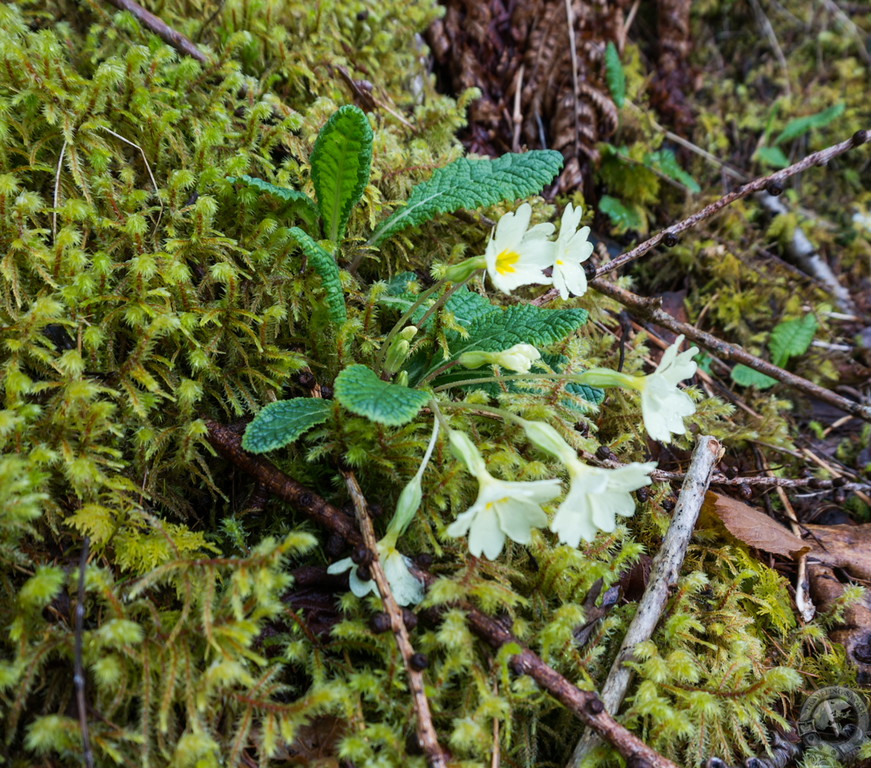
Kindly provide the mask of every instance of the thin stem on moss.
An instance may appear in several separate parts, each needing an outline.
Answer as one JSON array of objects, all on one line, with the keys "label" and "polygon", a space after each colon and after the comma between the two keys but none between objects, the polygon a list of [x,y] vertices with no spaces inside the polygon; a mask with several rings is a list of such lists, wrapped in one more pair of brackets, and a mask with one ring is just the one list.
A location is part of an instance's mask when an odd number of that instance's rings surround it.
[{"label": "thin stem on moss", "polygon": [[687,323],[680,322],[660,307],[661,299],[642,297],[603,279],[597,279],[589,283],[595,290],[614,299],[628,308],[635,314],[677,334],[683,334],[687,339],[695,342],[725,359],[744,364],[785,384],[871,423],[871,407],[848,399],[746,352],[740,347],[728,343]]},{"label": "thin stem on moss", "polygon": [[[596,278],[623,267],[647,254],[668,238],[675,238],[683,232],[691,229],[733,203],[754,193],[776,187],[782,189],[786,180],[816,165],[824,166],[836,157],[871,141],[871,130],[859,130],[849,139],[811,154],[790,166],[767,176],[759,177],[741,186],[683,220],[659,232],[596,270]],[[552,289],[532,302],[541,305],[553,300],[560,295],[556,289]]]},{"label": "thin stem on moss", "polygon": [[370,569],[389,620],[398,647],[402,656],[412,695],[412,701],[415,711],[417,736],[430,768],[446,768],[447,760],[444,752],[439,744],[425,690],[422,672],[414,667],[412,660],[415,653],[405,626],[402,613],[392,593],[389,582],[380,561],[376,537],[368,509],[368,504],[352,471],[341,471],[354,507],[364,544],[373,557]]}]

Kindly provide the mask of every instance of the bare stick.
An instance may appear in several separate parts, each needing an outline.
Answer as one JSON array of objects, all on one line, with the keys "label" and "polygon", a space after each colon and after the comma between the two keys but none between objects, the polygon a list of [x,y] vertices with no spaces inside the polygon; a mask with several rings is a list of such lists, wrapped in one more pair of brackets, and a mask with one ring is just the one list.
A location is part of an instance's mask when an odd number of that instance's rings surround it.
[{"label": "bare stick", "polygon": [[[696,443],[691,462],[681,489],[671,522],[660,549],[652,562],[649,581],[602,690],[602,700],[609,712],[617,713],[632,677],[632,670],[624,664],[632,659],[635,647],[650,638],[661,616],[670,592],[676,584],[714,467],[722,454],[722,446],[711,436],[701,436]],[[568,765],[578,767],[599,741],[595,734],[587,733],[579,742]]]},{"label": "bare stick", "polygon": [[[500,622],[466,603],[460,603],[459,607],[466,612],[470,627],[480,637],[497,650],[507,643],[515,644],[523,650],[512,657],[512,666],[516,674],[527,674],[581,720],[614,745],[632,768],[678,768],[675,764],[656,752],[609,715],[595,692],[581,690],[545,663],[529,649]],[[222,454],[272,492],[356,547],[363,543],[362,537],[341,511],[307,488],[285,474],[265,459],[246,452],[241,447],[241,436],[229,427],[213,421],[207,421],[209,442]],[[416,572],[429,588],[435,580],[434,576],[418,567]]]},{"label": "bare stick", "polygon": [[612,283],[597,279],[590,282],[591,287],[623,304],[636,314],[658,325],[697,343],[725,359],[744,364],[785,384],[871,423],[871,407],[848,399],[746,352],[741,348],[726,342],[689,324],[681,322],[660,308],[661,299],[642,297]]},{"label": "bare stick", "polygon": [[167,25],[164,21],[147,10],[133,0],[107,0],[113,5],[123,11],[129,12],[145,27],[181,53],[195,59],[204,64],[208,62],[206,55],[188,38],[176,30]]},{"label": "bare stick", "polygon": [[[642,257],[665,240],[676,238],[679,234],[696,226],[738,200],[765,189],[782,189],[786,180],[816,165],[824,166],[836,157],[871,141],[871,130],[859,130],[849,139],[820,151],[809,155],[793,165],[767,176],[755,179],[745,184],[683,220],[659,232],[632,249],[620,255],[597,269],[596,277],[618,269]],[[555,299],[560,294],[556,289],[552,289],[533,302],[540,305]]]},{"label": "bare stick", "polygon": [[94,768],[94,759],[90,741],[88,721],[83,658],[83,640],[86,592],[85,588],[86,570],[89,554],[89,536],[83,538],[78,575],[78,590],[75,614],[74,657],[74,683],[79,722],[82,739],[82,755],[86,768]]},{"label": "bare stick", "polygon": [[383,604],[390,621],[391,628],[403,659],[411,690],[413,704],[417,718],[416,727],[419,743],[427,759],[427,764],[433,768],[446,768],[447,762],[445,754],[438,742],[438,737],[433,724],[428,700],[425,692],[422,672],[414,667],[411,659],[415,654],[403,619],[402,612],[394,597],[379,558],[377,541],[365,498],[353,473],[343,469],[342,473],[353,504],[365,547],[369,550],[373,558],[370,568],[378,589]]},{"label": "bare stick", "polygon": [[62,168],[63,161],[67,146],[67,142],[65,139],[60,153],[56,171],[53,196],[52,230],[52,242],[55,242],[57,233],[57,210],[59,198],[60,177]]}]

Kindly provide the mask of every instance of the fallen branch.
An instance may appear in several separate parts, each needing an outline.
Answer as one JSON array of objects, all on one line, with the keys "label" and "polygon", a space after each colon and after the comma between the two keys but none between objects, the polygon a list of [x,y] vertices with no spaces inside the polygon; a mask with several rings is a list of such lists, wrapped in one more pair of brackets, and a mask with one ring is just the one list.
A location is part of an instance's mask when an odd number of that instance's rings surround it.
[{"label": "fallen branch", "polygon": [[[522,650],[511,658],[512,667],[519,674],[527,674],[588,726],[613,745],[627,761],[627,768],[678,768],[675,764],[655,751],[620,724],[609,714],[595,692],[580,690],[528,649],[501,623],[467,603],[460,603],[459,607],[466,612],[470,627],[481,638],[497,650],[507,643],[516,644]],[[254,478],[278,497],[286,501],[329,530],[340,535],[353,546],[361,546],[363,538],[341,511],[301,484],[284,474],[267,460],[244,451],[241,447],[241,435],[224,425],[207,419],[208,440],[217,451]],[[435,582],[435,577],[420,568],[415,571],[429,587]]]},{"label": "fallen branch", "polygon": [[[594,277],[599,277],[624,266],[642,257],[662,243],[667,245],[676,243],[679,234],[695,227],[703,221],[710,218],[729,205],[754,193],[762,191],[779,194],[783,189],[786,180],[816,165],[825,165],[836,157],[871,141],[871,130],[859,130],[849,139],[807,156],[798,162],[768,176],[760,177],[746,183],[683,220],[659,232],[596,270]],[[546,304],[560,295],[557,289],[552,289],[533,301],[537,304]]]},{"label": "fallen branch", "polygon": [[83,539],[78,572],[78,586],[74,625],[75,629],[74,640],[74,675],[73,679],[76,697],[76,705],[82,741],[82,758],[86,768],[94,768],[94,757],[91,745],[88,721],[86,689],[83,655],[84,625],[86,590],[86,571],[89,554],[90,539],[87,535]]},{"label": "fallen branch", "polygon": [[850,400],[746,352],[741,348],[724,341],[689,324],[678,321],[660,307],[661,299],[642,297],[603,279],[595,279],[589,285],[599,292],[614,299],[639,316],[699,344],[723,358],[744,364],[785,384],[871,423],[871,407]]},{"label": "fallen branch", "polygon": [[107,0],[113,5],[119,9],[130,13],[145,27],[181,53],[191,57],[204,64],[208,62],[208,58],[190,39],[167,25],[164,21],[147,10],[133,0]]},{"label": "fallen branch", "polygon": [[431,768],[446,768],[447,762],[444,752],[439,744],[424,686],[422,671],[416,667],[412,659],[415,655],[403,618],[402,612],[395,599],[380,561],[377,545],[377,541],[365,498],[353,473],[343,470],[342,474],[355,509],[357,519],[366,549],[371,553],[373,559],[369,566],[384,607],[390,621],[391,628],[403,659],[412,694],[412,700],[417,718],[416,729],[419,743]]},{"label": "fallen branch", "polygon": [[[635,647],[651,637],[664,609],[671,590],[675,587],[686,553],[714,468],[722,453],[721,445],[712,437],[704,435],[698,439],[669,527],[659,551],[652,562],[649,580],[602,690],[602,701],[609,712],[616,713],[622,702],[632,677],[632,672],[625,662],[632,660]],[[580,740],[568,765],[577,768],[600,740],[595,734],[587,733]]]}]

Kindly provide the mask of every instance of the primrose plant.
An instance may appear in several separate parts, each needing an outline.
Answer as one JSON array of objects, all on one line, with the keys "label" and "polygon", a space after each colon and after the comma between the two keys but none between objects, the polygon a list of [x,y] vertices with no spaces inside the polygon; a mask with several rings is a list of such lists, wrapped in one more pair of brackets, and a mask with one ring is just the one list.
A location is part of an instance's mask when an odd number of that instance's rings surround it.
[{"label": "primrose plant", "polygon": [[[550,528],[559,543],[574,547],[616,527],[617,518],[634,514],[633,491],[650,484],[654,463],[631,463],[613,468],[594,466],[579,458],[576,435],[563,420],[529,420],[519,415],[548,383],[558,386],[570,406],[589,411],[603,403],[602,387],[619,387],[640,393],[640,419],[651,438],[664,442],[685,431],[684,419],[696,411],[691,397],[677,386],[695,374],[695,348],[679,353],[682,336],[665,352],[657,369],[646,377],[600,368],[578,371],[581,362],[556,352],[587,320],[587,311],[576,308],[543,308],[526,302],[503,307],[465,285],[476,275],[486,275],[495,290],[504,294],[528,285],[554,285],[564,300],[587,289],[583,263],[592,253],[588,227],[580,227],[582,209],[566,206],[558,233],[550,222],[532,225],[533,208],[526,202],[499,219],[482,254],[448,265],[432,265],[438,280],[425,290],[416,290],[418,276],[410,271],[368,287],[382,307],[381,320],[387,322],[372,353],[356,350],[353,363],[333,372],[335,401],[303,396],[266,405],[247,427],[242,447],[256,453],[274,451],[302,439],[313,427],[361,417],[389,429],[431,418],[433,431],[417,472],[400,493],[395,513],[378,545],[378,555],[399,604],[419,603],[424,591],[398,547],[399,540],[420,510],[426,469],[439,442],[448,446],[440,461],[458,461],[477,482],[477,496],[469,508],[459,509],[443,530],[446,537],[466,538],[471,555],[498,559],[508,540],[527,545],[535,529]],[[250,177],[230,179],[279,198],[294,207],[310,228],[291,227],[290,232],[322,282],[330,320],[338,330],[366,309],[347,305],[339,268],[349,217],[368,186],[374,137],[366,115],[354,106],[340,108],[322,128],[310,159],[315,198]],[[366,244],[374,250],[398,232],[448,212],[534,196],[555,177],[562,164],[561,154],[551,151],[533,151],[490,159],[460,159],[434,172],[429,180],[414,187],[406,203],[379,224]],[[567,490],[561,479],[507,480],[491,475],[487,460],[467,430],[476,419],[492,421],[521,434],[532,448],[552,457],[568,479]],[[363,581],[349,558],[332,564],[330,572],[350,571],[350,587],[358,597],[377,590],[373,581]],[[307,351],[319,370],[329,371],[336,361],[316,358],[315,348]]]}]

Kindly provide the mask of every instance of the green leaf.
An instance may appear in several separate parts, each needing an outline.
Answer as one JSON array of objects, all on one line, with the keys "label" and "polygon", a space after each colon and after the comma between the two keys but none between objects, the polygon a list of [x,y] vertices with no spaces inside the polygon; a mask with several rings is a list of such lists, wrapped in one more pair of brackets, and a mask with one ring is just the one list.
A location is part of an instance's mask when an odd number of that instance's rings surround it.
[{"label": "green leaf", "polygon": [[776,145],[797,138],[815,128],[823,128],[841,116],[845,110],[845,102],[839,102],[831,107],[813,115],[796,118],[787,123],[783,130],[773,143]]},{"label": "green leaf", "polygon": [[499,312],[500,308],[494,305],[484,296],[468,289],[464,286],[456,291],[447,301],[444,308],[453,314],[458,324],[467,329],[475,322],[495,312]]},{"label": "green leaf", "polygon": [[364,365],[356,364],[344,369],[336,378],[334,384],[334,396],[345,408],[353,413],[366,417],[375,422],[392,426],[398,426],[411,421],[431,397],[429,393],[384,381],[373,371]]},{"label": "green leaf", "polygon": [[528,304],[510,306],[504,311],[496,310],[475,319],[469,326],[469,337],[458,341],[456,350],[451,350],[454,355],[467,350],[480,350],[497,353],[519,343],[527,343],[537,347],[543,347],[560,341],[579,328],[587,321],[588,313],[582,309],[547,309]]},{"label": "green leaf", "polygon": [[787,157],[779,147],[762,147],[757,150],[754,156],[760,162],[767,166],[779,169],[787,167],[790,163]]},{"label": "green leaf", "polygon": [[681,167],[673,151],[669,149],[664,149],[658,151],[649,153],[645,159],[645,164],[684,185],[691,192],[695,194],[699,193],[701,189],[695,179]]},{"label": "green leaf", "polygon": [[305,432],[311,428],[326,421],[330,416],[332,408],[331,402],[317,398],[295,398],[274,402],[264,407],[247,427],[242,442],[242,448],[252,453],[263,453],[283,447],[295,441]]},{"label": "green leaf", "polygon": [[818,326],[816,317],[810,313],[801,318],[780,323],[773,330],[769,342],[769,346],[774,364],[780,367],[785,366],[790,357],[803,355],[810,346]]},{"label": "green leaf", "polygon": [[563,164],[562,154],[552,150],[535,150],[520,154],[507,154],[495,159],[475,159],[461,158],[435,171],[430,179],[415,186],[406,204],[381,223],[368,242],[375,245],[405,228],[418,225],[433,218],[438,214],[496,204],[501,201],[520,199],[537,193],[556,176]]},{"label": "green leaf", "polygon": [[767,389],[778,383],[777,380],[742,364],[735,365],[730,374],[733,381],[741,386],[751,386],[761,390]]},{"label": "green leaf", "polygon": [[606,76],[606,80],[613,99],[618,108],[622,108],[625,102],[626,86],[626,82],[625,73],[616,47],[613,42],[609,41],[607,45],[605,54]]},{"label": "green leaf", "polygon": [[335,243],[339,243],[344,234],[351,211],[361,198],[370,176],[373,134],[365,113],[356,106],[346,105],[335,112],[320,131],[311,156],[311,172],[325,233],[328,238]]},{"label": "green leaf", "polygon": [[347,316],[345,302],[340,278],[339,269],[333,256],[322,247],[305,232],[297,227],[291,227],[288,232],[295,239],[313,267],[318,273],[322,280],[326,293],[326,297],[331,319],[338,324],[345,321]]},{"label": "green leaf", "polygon": [[298,190],[278,186],[252,176],[245,175],[237,177],[226,177],[230,183],[243,183],[260,192],[269,194],[291,205],[292,209],[313,226],[319,216],[318,208],[314,201],[306,194]]},{"label": "green leaf", "polygon": [[624,231],[629,230],[642,230],[644,223],[639,212],[635,209],[626,207],[622,202],[615,198],[608,195],[603,195],[599,202],[599,207],[600,211],[608,215],[612,222],[618,230]]}]

